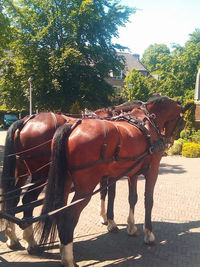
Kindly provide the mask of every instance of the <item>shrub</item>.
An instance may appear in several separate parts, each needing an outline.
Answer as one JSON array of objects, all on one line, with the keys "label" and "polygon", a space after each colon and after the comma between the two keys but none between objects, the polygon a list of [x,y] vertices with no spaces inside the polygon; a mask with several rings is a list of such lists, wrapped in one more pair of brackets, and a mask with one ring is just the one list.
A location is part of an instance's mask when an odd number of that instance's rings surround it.
[{"label": "shrub", "polygon": [[180,134],[180,138],[183,139],[187,139],[185,140],[189,139],[190,133],[190,131],[185,129],[181,131]]},{"label": "shrub", "polygon": [[191,138],[192,142],[196,143],[200,143],[200,130],[197,131],[192,133]]},{"label": "shrub", "polygon": [[191,158],[200,157],[200,144],[197,144],[193,142],[188,142],[190,143],[184,143],[183,146],[182,151],[182,155],[185,157]]},{"label": "shrub", "polygon": [[70,108],[69,112],[73,114],[80,114],[81,112],[80,105],[78,101],[75,102],[75,104],[74,102]]},{"label": "shrub", "polygon": [[185,105],[189,103],[192,105],[185,113],[184,118],[185,122],[186,120],[185,128],[190,131],[190,134],[192,130],[195,126],[195,114],[196,104],[195,104],[193,99],[190,99],[188,100],[184,103]]},{"label": "shrub", "polygon": [[177,139],[179,140],[175,140],[173,145],[172,146],[167,152],[168,155],[180,155],[182,150],[183,142],[184,141]]},{"label": "shrub", "polygon": [[178,141],[182,143],[182,145],[186,142],[188,141],[182,138],[179,138]]}]

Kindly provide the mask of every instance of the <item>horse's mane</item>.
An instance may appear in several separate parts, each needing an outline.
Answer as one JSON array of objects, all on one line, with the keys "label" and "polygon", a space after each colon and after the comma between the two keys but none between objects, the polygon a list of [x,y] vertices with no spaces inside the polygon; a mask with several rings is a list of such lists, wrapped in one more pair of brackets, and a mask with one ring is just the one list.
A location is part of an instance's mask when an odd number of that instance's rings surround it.
[{"label": "horse's mane", "polygon": [[114,107],[117,108],[128,106],[136,106],[141,105],[144,103],[142,101],[138,100],[131,100],[133,101],[128,101]]},{"label": "horse's mane", "polygon": [[145,103],[148,104],[156,104],[164,102],[166,100],[170,100],[174,101],[172,99],[166,96],[163,96],[158,95],[150,97],[150,99]]},{"label": "horse's mane", "polygon": [[181,102],[177,100],[175,100],[167,96],[163,96],[157,95],[152,97],[145,103],[148,104],[158,104],[163,102],[167,100],[170,101],[174,102],[180,105],[181,105]]}]

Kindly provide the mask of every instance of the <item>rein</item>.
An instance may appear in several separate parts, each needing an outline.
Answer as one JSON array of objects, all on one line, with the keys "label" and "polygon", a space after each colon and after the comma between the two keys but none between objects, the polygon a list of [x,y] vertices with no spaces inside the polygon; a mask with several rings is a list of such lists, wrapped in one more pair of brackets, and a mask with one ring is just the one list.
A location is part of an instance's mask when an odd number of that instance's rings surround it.
[{"label": "rein", "polygon": [[[46,214],[31,218],[20,219],[16,217],[11,214],[5,213],[1,211],[0,212],[0,217],[4,218],[8,220],[17,224],[21,229],[25,229],[27,227],[31,224],[38,221],[43,220],[48,217],[50,217],[59,213],[87,199],[104,190],[109,186],[110,186],[123,177],[127,175],[127,174],[141,163],[148,153],[147,152],[143,154],[143,156],[137,162],[133,164],[125,171],[115,178],[115,180],[111,182],[107,185],[105,185],[96,190],[82,198],[61,207],[57,209]],[[41,205],[43,203],[43,199],[32,202],[26,205],[25,209],[26,209],[32,206],[36,207],[37,206]],[[12,208],[12,212],[16,213],[20,212],[24,210],[22,206],[20,206],[13,209]]]}]

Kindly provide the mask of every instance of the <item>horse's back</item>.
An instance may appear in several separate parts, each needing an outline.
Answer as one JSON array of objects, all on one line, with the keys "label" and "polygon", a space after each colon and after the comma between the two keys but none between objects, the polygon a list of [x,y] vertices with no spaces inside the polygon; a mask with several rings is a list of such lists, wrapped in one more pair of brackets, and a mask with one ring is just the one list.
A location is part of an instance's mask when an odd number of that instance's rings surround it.
[{"label": "horse's back", "polygon": [[66,119],[59,115],[53,113],[47,112],[42,112],[38,114],[37,114],[32,118],[30,118],[26,123],[26,119],[24,126],[20,132],[15,134],[15,140],[18,146],[21,146],[25,148],[32,147],[38,145],[51,139],[53,136],[57,128],[61,125],[66,121]]},{"label": "horse's back", "polygon": [[147,147],[146,138],[142,132],[136,127],[126,122],[113,122],[104,120],[92,119],[84,119],[81,124],[77,127],[75,129],[71,134],[68,141],[68,153],[70,165],[75,166],[83,165],[92,162],[100,160],[107,162],[107,159],[113,159],[114,162],[116,157],[127,157],[131,158],[139,155],[145,151]]}]

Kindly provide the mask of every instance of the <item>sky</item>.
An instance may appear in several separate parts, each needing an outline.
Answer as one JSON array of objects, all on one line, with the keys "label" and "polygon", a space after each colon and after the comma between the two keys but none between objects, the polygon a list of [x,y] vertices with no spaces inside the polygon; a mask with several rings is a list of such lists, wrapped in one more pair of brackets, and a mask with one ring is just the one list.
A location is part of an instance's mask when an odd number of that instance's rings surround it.
[{"label": "sky", "polygon": [[178,44],[183,46],[188,39],[189,41],[189,34],[193,33],[195,29],[200,28],[200,0],[121,0],[121,4],[137,8],[137,12],[130,17],[130,23],[127,23],[126,27],[119,27],[119,37],[116,42],[128,47],[132,53],[139,54],[141,58],[145,50],[149,45],[157,43],[158,44],[166,44],[170,50],[173,43]]}]

